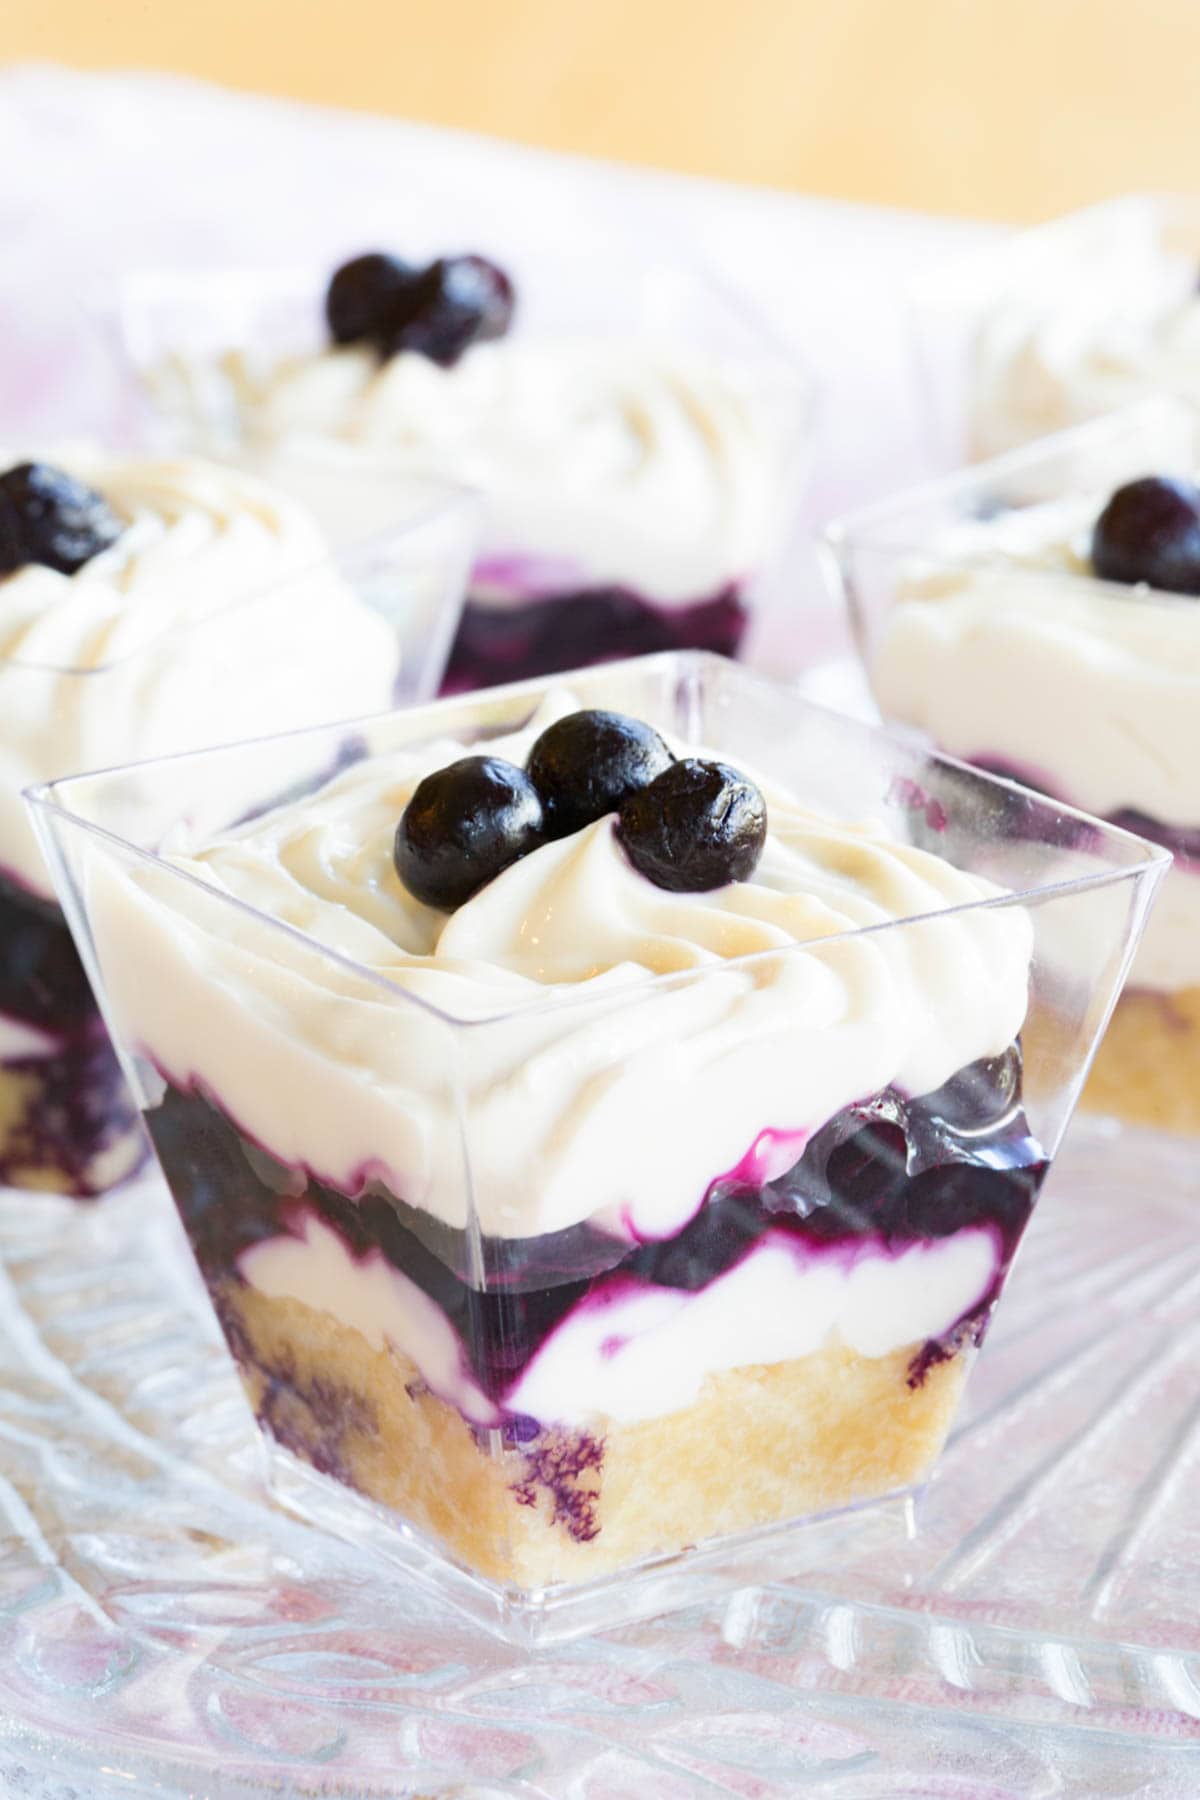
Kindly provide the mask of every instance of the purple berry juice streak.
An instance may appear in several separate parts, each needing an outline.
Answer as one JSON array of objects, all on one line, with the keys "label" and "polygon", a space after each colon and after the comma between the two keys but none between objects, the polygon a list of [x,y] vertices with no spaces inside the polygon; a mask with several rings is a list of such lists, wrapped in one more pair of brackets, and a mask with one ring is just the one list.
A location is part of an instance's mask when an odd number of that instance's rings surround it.
[{"label": "purple berry juice streak", "polygon": [[262,1148],[246,1142],[210,1095],[167,1085],[163,1100],[145,1118],[201,1267],[211,1284],[239,1280],[239,1259],[252,1245],[295,1229],[306,1214],[319,1217],[358,1259],[376,1250],[428,1295],[454,1326],[473,1376],[498,1405],[547,1338],[574,1307],[601,1299],[615,1283],[697,1292],[741,1262],[768,1233],[790,1237],[810,1255],[839,1254],[868,1240],[885,1254],[976,1226],[991,1230],[997,1250],[994,1280],[962,1327],[980,1337],[1031,1211],[1047,1165],[1020,1106],[1020,1054],[1016,1050],[963,1070],[936,1093],[914,1101],[891,1089],[845,1109],[812,1137],[791,1169],[764,1183],[737,1172],[715,1183],[691,1221],[667,1240],[631,1244],[585,1224],[529,1240],[483,1239],[484,1289],[467,1281],[469,1246],[464,1235],[422,1214],[375,1182],[353,1197],[272,1160]]},{"label": "purple berry juice streak", "polygon": [[93,1168],[125,1143],[128,1147],[127,1166],[111,1173],[131,1174],[147,1154],[136,1107],[126,1087],[69,930],[53,903],[23,891],[12,881],[0,877],[0,1014],[47,1034],[48,1054],[5,1059],[4,1072],[15,1080],[28,1076],[32,1097],[20,1122],[9,1129],[0,1158],[0,1182],[11,1183],[34,1170],[55,1175],[63,1190],[91,1199],[101,1191],[94,1180]]},{"label": "purple berry juice streak", "polygon": [[749,619],[738,584],[729,584],[711,597],[680,607],[659,607],[628,589],[616,586],[567,590],[497,607],[468,598],[451,652],[442,692],[453,694],[514,680],[556,674],[570,669],[660,651],[694,648],[734,657],[742,642]]},{"label": "purple berry juice streak", "polygon": [[579,1484],[592,1472],[598,1477],[603,1465],[604,1440],[586,1431],[562,1438],[552,1438],[546,1445],[525,1451],[526,1474],[521,1481],[513,1485],[512,1491],[518,1503],[530,1507],[536,1506],[540,1489],[549,1495],[552,1509],[550,1524],[563,1526],[569,1536],[577,1542],[591,1542],[601,1530],[595,1516],[599,1495],[594,1487]]},{"label": "purple berry juice streak", "polygon": [[[1125,806],[1106,816],[1105,822],[1143,838],[1172,853],[1178,864],[1200,867],[1200,825],[1178,826],[1164,822],[1134,807]],[[1055,789],[1048,777],[1009,759],[985,754],[971,757],[972,764],[988,773],[1019,783],[1037,793],[1062,804],[1075,804]]]}]

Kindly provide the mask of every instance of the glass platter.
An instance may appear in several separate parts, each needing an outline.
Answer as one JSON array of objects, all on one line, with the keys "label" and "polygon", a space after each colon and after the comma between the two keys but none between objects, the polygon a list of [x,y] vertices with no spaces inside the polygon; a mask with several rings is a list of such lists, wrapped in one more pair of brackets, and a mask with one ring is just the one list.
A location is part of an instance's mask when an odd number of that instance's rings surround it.
[{"label": "glass platter", "polygon": [[696,1795],[1012,1800],[1096,1793],[1187,1800],[1200,1788],[1200,1160],[1189,1148],[1087,1127],[1074,1133],[1048,1188],[941,1474],[921,1504],[918,1535],[898,1552],[865,1549],[821,1580],[748,1589],[707,1606],[533,1655],[494,1642],[380,1571],[366,1555],[322,1536],[268,1506],[241,1393],[203,1310],[164,1196],[150,1182],[92,1210],[15,1192],[0,1195],[0,1776],[4,1793],[50,1800],[109,1800],[109,1796],[423,1796],[681,1800]]}]

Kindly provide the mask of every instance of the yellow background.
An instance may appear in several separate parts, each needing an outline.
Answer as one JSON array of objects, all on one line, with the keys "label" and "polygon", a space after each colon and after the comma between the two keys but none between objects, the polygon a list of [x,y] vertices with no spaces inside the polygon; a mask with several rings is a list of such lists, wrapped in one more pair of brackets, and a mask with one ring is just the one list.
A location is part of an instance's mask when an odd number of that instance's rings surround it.
[{"label": "yellow background", "polygon": [[87,67],[162,67],[254,89],[481,130],[536,144],[851,198],[1014,219],[1038,218],[1123,188],[1200,186],[1200,0],[419,0],[9,0],[0,0],[0,57],[46,57]]}]

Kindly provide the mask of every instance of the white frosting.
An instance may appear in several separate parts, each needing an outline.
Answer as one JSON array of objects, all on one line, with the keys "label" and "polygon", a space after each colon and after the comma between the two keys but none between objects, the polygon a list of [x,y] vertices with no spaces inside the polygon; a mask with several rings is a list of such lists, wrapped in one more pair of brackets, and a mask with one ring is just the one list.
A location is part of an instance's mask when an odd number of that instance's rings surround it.
[{"label": "white frosting", "polygon": [[[736,1265],[695,1293],[619,1282],[572,1309],[501,1398],[504,1412],[528,1415],[544,1423],[583,1428],[599,1420],[635,1421],[674,1412],[695,1402],[707,1376],[740,1367],[775,1364],[808,1355],[834,1339],[870,1358],[943,1336],[984,1297],[995,1275],[997,1250],[987,1228],[968,1228],[955,1235],[890,1253],[869,1242],[848,1251],[810,1251],[781,1233],[769,1234]],[[238,1269],[248,1284],[269,1297],[296,1299],[362,1333],[376,1350],[390,1344],[415,1363],[428,1387],[478,1425],[498,1425],[502,1417],[470,1372],[458,1337],[444,1314],[416,1285],[375,1251],[356,1260],[336,1233],[309,1213],[297,1233],[263,1241],[241,1255]]]},{"label": "white frosting", "polygon": [[40,1060],[57,1054],[62,1048],[61,1036],[8,1015],[0,1014],[0,1063],[36,1058]]},{"label": "white frosting", "polygon": [[986,457],[1063,427],[1097,417],[1148,393],[1170,391],[1200,402],[1200,269],[1195,258],[1172,248],[1150,206],[1137,202],[1089,212],[1032,235],[1019,247],[1008,276],[987,308],[974,345],[970,378],[971,437],[974,454]]},{"label": "white frosting", "polygon": [[[883,715],[924,729],[943,750],[962,757],[996,759],[1073,805],[1105,817],[1131,807],[1174,828],[1200,828],[1200,601],[1095,580],[1088,559],[1089,532],[1108,495],[1084,495],[957,527],[910,563],[873,655],[871,681]],[[1132,977],[1135,984],[1169,990],[1200,984],[1200,874],[1177,868],[1166,881],[1139,948]]]},{"label": "white frosting", "polygon": [[[460,1227],[471,1202],[487,1235],[532,1236],[591,1218],[665,1236],[693,1214],[715,1176],[736,1166],[765,1131],[805,1134],[853,1099],[895,1083],[916,1094],[935,1089],[966,1063],[1001,1052],[1017,1035],[1026,1012],[1032,921],[1017,907],[945,911],[998,893],[987,882],[893,839],[881,825],[836,822],[764,781],[771,829],[753,879],[702,894],[667,893],[633,870],[607,818],[523,858],[449,918],[421,906],[402,887],[391,864],[394,827],[421,774],[452,759],[462,747],[445,741],[360,762],[307,799],[284,806],[175,863],[204,886],[150,868],[122,873],[97,857],[88,892],[100,960],[121,1029],[178,1081],[200,1079],[247,1132],[283,1161],[306,1166],[349,1192],[374,1171],[404,1200]],[[521,762],[538,732],[571,702],[562,696],[519,735],[488,747]],[[931,912],[895,931],[837,935]],[[258,910],[231,908],[212,889]]]},{"label": "white frosting", "polygon": [[[545,340],[518,336],[473,347],[450,369],[410,351],[382,361],[362,347],[332,348],[262,367],[238,352],[225,359],[246,452],[256,466],[283,484],[302,482],[310,500],[321,493],[311,471],[324,465],[331,510],[336,514],[348,489],[345,470],[433,475],[479,488],[486,498],[482,572],[491,578],[472,587],[476,597],[498,605],[534,592],[603,584],[623,584],[664,605],[697,601],[758,571],[770,553],[799,426],[797,397],[758,371],[659,341]],[[211,373],[178,359],[169,372],[196,409],[211,390]]]},{"label": "white frosting", "polygon": [[21,801],[21,790],[36,781],[378,710],[390,703],[399,666],[395,630],[357,598],[333,567],[323,536],[304,510],[250,475],[192,459],[138,459],[73,448],[51,458],[101,491],[126,526],[117,542],[69,576],[35,563],[0,579],[0,864],[36,892],[54,892]]}]

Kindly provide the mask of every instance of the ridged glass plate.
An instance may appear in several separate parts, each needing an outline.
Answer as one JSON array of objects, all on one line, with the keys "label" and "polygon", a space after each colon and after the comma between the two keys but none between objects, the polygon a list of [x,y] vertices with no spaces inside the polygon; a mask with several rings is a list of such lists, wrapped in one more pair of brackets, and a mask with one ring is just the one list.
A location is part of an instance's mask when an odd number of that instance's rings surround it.
[{"label": "ridged glass plate", "polygon": [[703,1607],[532,1656],[490,1640],[348,1548],[271,1509],[239,1390],[195,1287],[166,1200],[152,1183],[89,1211],[29,1195],[0,1195],[0,1782],[10,1795],[96,1800],[117,1796],[424,1796],[682,1800],[693,1795],[1016,1800],[1097,1793],[1186,1800],[1200,1792],[1200,1158],[1187,1147],[1083,1131],[1054,1173],[974,1383],[972,1401],[907,1547],[862,1550],[820,1579],[752,1588]]}]

